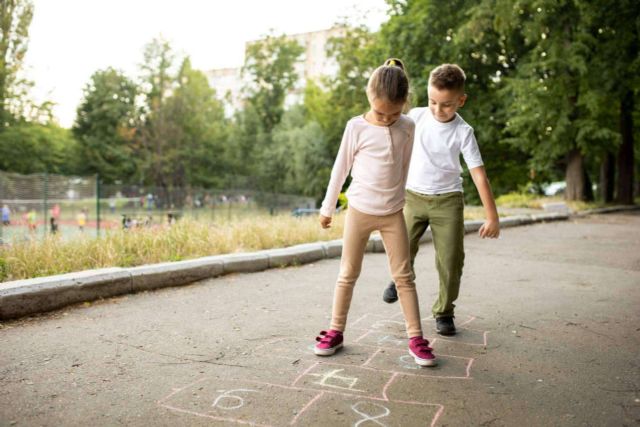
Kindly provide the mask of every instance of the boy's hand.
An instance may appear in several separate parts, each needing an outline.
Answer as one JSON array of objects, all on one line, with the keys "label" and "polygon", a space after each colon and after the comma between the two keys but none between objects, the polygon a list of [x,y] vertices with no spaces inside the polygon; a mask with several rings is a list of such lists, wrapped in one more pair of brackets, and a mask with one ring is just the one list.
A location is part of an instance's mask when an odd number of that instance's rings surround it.
[{"label": "boy's hand", "polygon": [[327,217],[322,215],[319,216],[319,221],[322,228],[325,229],[330,228],[332,219],[331,217]]},{"label": "boy's hand", "polygon": [[498,220],[486,220],[484,224],[480,227],[479,232],[479,236],[482,238],[498,238],[500,233],[499,222]]}]

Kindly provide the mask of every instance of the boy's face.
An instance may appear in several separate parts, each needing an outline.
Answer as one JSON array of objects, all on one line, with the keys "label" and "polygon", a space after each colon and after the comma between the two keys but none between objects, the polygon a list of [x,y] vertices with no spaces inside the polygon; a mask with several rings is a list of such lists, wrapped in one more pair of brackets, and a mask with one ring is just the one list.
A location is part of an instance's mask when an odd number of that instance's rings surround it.
[{"label": "boy's face", "polygon": [[463,92],[445,89],[438,89],[430,84],[428,88],[429,103],[429,107],[435,119],[440,122],[445,123],[453,120],[458,109],[464,105],[467,97]]}]

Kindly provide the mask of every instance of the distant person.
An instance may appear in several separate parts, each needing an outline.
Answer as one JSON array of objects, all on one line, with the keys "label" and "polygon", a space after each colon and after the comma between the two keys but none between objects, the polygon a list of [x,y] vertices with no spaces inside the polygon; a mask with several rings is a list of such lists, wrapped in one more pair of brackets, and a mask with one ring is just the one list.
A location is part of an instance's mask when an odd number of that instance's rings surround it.
[{"label": "distant person", "polygon": [[54,235],[58,233],[58,224],[56,218],[53,216],[51,216],[50,219],[50,231],[52,235]]},{"label": "distant person", "polygon": [[59,219],[61,210],[60,205],[56,203],[51,209],[51,216],[57,220]]},{"label": "distant person", "polygon": [[[419,247],[419,242],[427,227],[431,227],[439,281],[439,295],[431,310],[436,322],[436,331],[441,335],[454,335],[456,331],[454,320],[454,301],[458,298],[464,259],[464,206],[460,159],[462,155],[481,198],[487,218],[478,233],[483,238],[497,238],[500,234],[498,213],[473,130],[456,111],[464,105],[467,98],[465,91],[465,74],[459,66],[452,64],[443,64],[432,71],[429,78],[428,89],[429,106],[412,109],[408,115],[417,123],[411,163],[406,188],[406,203],[404,214],[410,241],[410,253],[412,270]],[[398,299],[396,283],[391,282],[383,295],[383,300],[391,304]]]},{"label": "distant person", "polygon": [[86,209],[82,209],[77,215],[76,218],[77,224],[80,231],[83,233],[87,223],[87,216]]},{"label": "distant person", "polygon": [[167,223],[170,227],[171,226],[175,224],[177,219],[176,214],[170,212],[168,213],[167,214]]},{"label": "distant person", "polygon": [[4,204],[1,211],[1,217],[2,223],[5,227],[10,225],[10,221],[11,211],[8,205]]},{"label": "distant person", "polygon": [[35,210],[36,209],[31,209],[27,214],[26,216],[28,228],[30,232],[35,232],[37,227],[37,214]]},{"label": "distant person", "polygon": [[110,209],[111,214],[115,214],[116,206],[116,202],[115,198],[111,197],[109,200],[108,204]]},{"label": "distant person", "polygon": [[343,344],[343,337],[355,284],[360,274],[365,248],[371,233],[375,230],[380,231],[386,250],[391,274],[397,284],[409,342],[409,352],[417,364],[423,366],[435,366],[436,360],[428,341],[423,338],[418,300],[411,270],[408,238],[402,212],[405,201],[405,186],[413,144],[414,122],[402,113],[409,95],[409,84],[402,62],[397,59],[390,59],[374,71],[369,80],[366,92],[371,109],[365,114],[354,117],[348,121],[332,171],[325,198],[322,204],[319,220],[322,228],[329,228],[341,188],[351,170],[352,181],[348,191],[349,203],[344,227],[342,256],[339,275],[336,283],[330,329],[320,332],[314,351],[317,356],[332,356]]},{"label": "distant person", "polygon": [[131,228],[131,218],[128,216],[124,214],[122,216],[122,226],[123,230],[127,230]]}]

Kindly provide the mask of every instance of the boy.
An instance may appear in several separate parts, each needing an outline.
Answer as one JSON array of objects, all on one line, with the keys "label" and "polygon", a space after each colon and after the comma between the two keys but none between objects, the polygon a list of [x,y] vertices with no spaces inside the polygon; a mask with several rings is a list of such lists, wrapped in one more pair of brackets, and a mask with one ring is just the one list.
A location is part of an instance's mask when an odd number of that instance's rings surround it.
[{"label": "boy", "polygon": [[[462,154],[481,199],[487,219],[478,232],[481,238],[497,238],[499,234],[499,221],[495,203],[473,130],[456,111],[465,104],[466,98],[464,87],[466,78],[462,69],[454,64],[444,64],[431,71],[428,84],[429,107],[414,108],[408,114],[416,123],[415,136],[406,189],[406,201],[404,212],[410,243],[410,255],[412,268],[419,246],[419,240],[430,224],[436,256],[436,265],[439,275],[439,296],[432,309],[436,322],[436,330],[441,335],[454,335],[456,331],[454,323],[454,302],[458,296],[464,259],[463,241],[464,237],[463,194],[460,159]],[[395,283],[391,282],[383,295],[384,302],[393,303],[398,299]]]}]

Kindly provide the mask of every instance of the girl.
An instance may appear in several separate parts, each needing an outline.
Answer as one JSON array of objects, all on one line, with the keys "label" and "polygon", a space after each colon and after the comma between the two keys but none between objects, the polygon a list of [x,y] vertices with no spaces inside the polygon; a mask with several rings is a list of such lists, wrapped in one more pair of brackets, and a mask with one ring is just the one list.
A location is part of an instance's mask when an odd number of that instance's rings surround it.
[{"label": "girl", "polygon": [[409,94],[409,86],[402,62],[397,59],[389,59],[372,73],[367,86],[367,93],[370,109],[366,114],[352,118],[347,124],[332,172],[326,195],[320,211],[320,223],[323,228],[329,228],[339,192],[351,169],[352,182],[347,193],[349,204],[345,223],[340,271],[335,289],[331,325],[327,331],[321,331],[314,349],[315,354],[322,356],[331,356],[342,346],[347,317],[356,280],[359,276],[365,249],[371,232],[379,229],[388,258],[390,270],[396,284],[409,338],[409,352],[420,366],[434,366],[436,361],[428,342],[423,338],[417,297],[410,264],[408,239],[402,210],[404,205],[405,186],[412,149],[415,125],[412,120],[402,114]]}]

